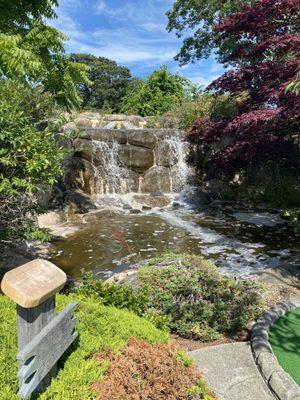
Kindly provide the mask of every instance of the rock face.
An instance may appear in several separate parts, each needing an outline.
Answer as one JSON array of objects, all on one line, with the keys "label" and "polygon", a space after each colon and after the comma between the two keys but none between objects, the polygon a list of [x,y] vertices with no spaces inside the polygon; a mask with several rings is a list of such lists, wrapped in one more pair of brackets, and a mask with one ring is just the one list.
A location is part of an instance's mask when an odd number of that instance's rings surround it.
[{"label": "rock face", "polygon": [[90,112],[81,114],[62,128],[62,132],[72,131],[77,133],[77,137],[73,141],[74,154],[68,158],[66,170],[66,184],[68,189],[79,189],[89,195],[97,195],[118,193],[123,194],[131,192],[140,193],[152,193],[158,191],[165,193],[180,191],[185,184],[190,171],[185,161],[189,148],[184,139],[184,133],[177,128],[147,128],[148,119],[135,116],[113,115],[104,116],[100,114]]}]

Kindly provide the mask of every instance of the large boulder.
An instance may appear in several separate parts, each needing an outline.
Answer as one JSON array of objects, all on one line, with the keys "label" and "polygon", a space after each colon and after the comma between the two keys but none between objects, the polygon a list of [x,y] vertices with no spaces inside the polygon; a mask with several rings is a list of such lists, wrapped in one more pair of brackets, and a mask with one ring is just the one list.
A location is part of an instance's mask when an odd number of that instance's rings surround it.
[{"label": "large boulder", "polygon": [[93,145],[92,141],[87,139],[86,139],[79,138],[75,139],[73,143],[74,143],[75,152],[76,156],[77,156],[86,160],[91,161],[94,159],[95,154]]},{"label": "large boulder", "polygon": [[154,155],[153,151],[147,148],[128,145],[120,145],[119,152],[119,158],[122,165],[126,166],[131,169],[138,171],[145,171],[153,165],[154,161]]},{"label": "large boulder", "polygon": [[152,193],[158,191],[165,193],[171,192],[171,180],[170,171],[168,168],[160,166],[154,166],[144,173],[143,180],[141,185],[141,189],[143,193]]},{"label": "large boulder", "polygon": [[91,162],[83,158],[77,157],[73,157],[68,164],[66,168],[65,181],[66,188],[69,190],[76,190],[78,189],[90,195],[97,193],[96,172],[95,168]]},{"label": "large boulder", "polygon": [[125,144],[127,143],[127,139],[126,130],[122,129],[102,129],[98,128],[100,129],[86,129],[82,131],[81,132],[80,138],[82,139],[86,139],[99,141],[114,142],[114,141],[120,144]]},{"label": "large boulder", "polygon": [[134,129],[130,130],[126,130],[127,140],[129,144],[136,146],[145,147],[151,149],[155,148],[154,147],[156,142],[156,138],[152,129]]},{"label": "large boulder", "polygon": [[187,187],[182,193],[182,199],[187,203],[193,206],[198,207],[207,206],[211,203],[211,199],[204,189],[200,187]]},{"label": "large boulder", "polygon": [[181,140],[184,140],[185,136],[185,132],[177,129],[166,128],[163,128],[159,129],[154,129],[152,130],[157,140],[158,141],[159,141],[172,138],[177,138]]},{"label": "large boulder", "polygon": [[219,179],[211,179],[213,180],[205,181],[203,185],[206,191],[212,199],[217,200],[236,200],[236,187],[233,185],[227,182],[223,181]]}]

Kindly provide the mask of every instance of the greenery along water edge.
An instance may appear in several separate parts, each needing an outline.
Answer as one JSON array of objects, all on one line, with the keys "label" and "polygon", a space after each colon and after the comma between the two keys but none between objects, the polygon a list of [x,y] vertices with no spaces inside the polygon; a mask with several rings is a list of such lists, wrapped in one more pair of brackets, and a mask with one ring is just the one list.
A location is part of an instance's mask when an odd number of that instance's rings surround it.
[{"label": "greenery along water edge", "polygon": [[221,333],[236,333],[246,328],[248,323],[256,318],[263,312],[262,287],[258,284],[248,279],[236,280],[222,275],[217,267],[201,257],[182,254],[166,253],[160,257],[150,260],[148,264],[140,269],[138,273],[135,288],[123,282],[114,284],[108,284],[98,281],[93,281],[92,274],[88,276],[83,285],[77,291],[89,296],[94,295],[101,299],[106,304],[110,304],[122,308],[126,307],[139,315],[148,319],[160,328],[164,329],[168,328],[184,337],[205,341],[217,339]]}]

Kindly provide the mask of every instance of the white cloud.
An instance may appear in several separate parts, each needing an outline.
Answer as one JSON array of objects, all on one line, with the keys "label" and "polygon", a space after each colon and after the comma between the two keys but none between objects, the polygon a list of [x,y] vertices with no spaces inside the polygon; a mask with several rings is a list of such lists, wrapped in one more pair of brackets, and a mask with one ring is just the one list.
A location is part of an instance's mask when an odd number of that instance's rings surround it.
[{"label": "white cloud", "polygon": [[95,8],[96,15],[97,14],[102,14],[107,8],[107,6],[105,2],[103,1],[105,0],[98,0],[94,8]]},{"label": "white cloud", "polygon": [[166,10],[173,5],[173,0],[124,0],[119,7],[113,7],[113,0],[60,0],[60,5],[57,11],[58,19],[49,22],[54,26],[66,34],[70,39],[66,44],[67,52],[88,53],[105,57],[126,65],[142,75],[157,68],[162,64],[168,64],[173,73],[177,72],[186,76],[194,83],[205,86],[222,73],[223,69],[215,62],[204,60],[193,66],[189,65],[181,68],[172,60],[180,48],[181,43],[175,35],[167,32],[165,28],[167,21],[165,14]]},{"label": "white cloud", "polygon": [[[99,0],[95,6],[99,13],[113,15],[113,19],[117,16],[126,16],[133,20],[139,15],[140,19],[137,19],[135,24],[120,24],[119,28],[104,27],[91,29],[92,30],[85,29],[73,18],[70,17],[71,13],[66,11],[65,7],[67,3],[63,3],[64,7],[58,9],[58,19],[50,23],[68,36],[70,40],[66,44],[67,52],[81,52],[88,53],[109,58],[121,63],[129,64],[146,63],[152,62],[154,67],[158,65],[172,60],[176,53],[178,43],[174,36],[170,35],[164,31],[164,25],[156,20],[141,19],[144,12],[136,7],[133,7],[132,3],[125,3],[124,8],[113,10],[108,8],[107,3],[103,0]],[[145,30],[145,34],[140,33]]]},{"label": "white cloud", "polygon": [[207,87],[211,82],[219,77],[219,75],[204,74],[201,74],[197,75],[187,76],[188,79],[193,83],[199,86]]}]

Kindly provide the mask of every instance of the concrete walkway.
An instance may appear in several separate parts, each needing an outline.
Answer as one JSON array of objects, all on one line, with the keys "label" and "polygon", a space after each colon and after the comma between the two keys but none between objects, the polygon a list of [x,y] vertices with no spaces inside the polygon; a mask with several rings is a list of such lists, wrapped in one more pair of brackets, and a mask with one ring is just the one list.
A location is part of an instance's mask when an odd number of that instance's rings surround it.
[{"label": "concrete walkway", "polygon": [[218,398],[218,400],[274,400],[274,397],[262,377],[255,363],[252,355],[250,343],[243,342],[241,343],[232,343],[209,347],[193,351],[187,354],[196,362],[196,364],[203,373],[205,379]]}]

